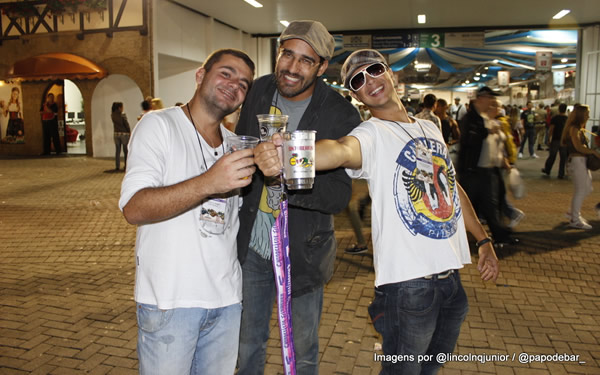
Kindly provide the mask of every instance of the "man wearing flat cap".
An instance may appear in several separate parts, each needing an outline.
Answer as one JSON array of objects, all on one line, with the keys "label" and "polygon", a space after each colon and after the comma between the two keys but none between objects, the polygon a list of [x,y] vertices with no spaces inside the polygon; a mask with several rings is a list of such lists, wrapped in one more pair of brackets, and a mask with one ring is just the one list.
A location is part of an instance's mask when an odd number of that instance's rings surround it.
[{"label": "man wearing flat cap", "polygon": [[[360,116],[350,103],[324,83],[320,77],[326,70],[334,50],[334,39],[320,22],[308,21],[292,21],[279,38],[280,45],[276,62],[275,72],[256,80],[243,106],[236,130],[239,135],[260,136],[256,114],[284,114],[289,116],[287,131],[316,130],[316,139],[336,139],[348,133],[360,123]],[[333,274],[336,246],[334,235],[333,214],[340,212],[347,206],[351,196],[351,181],[342,168],[317,174],[312,190],[288,190],[290,251],[292,286],[292,318],[297,374],[318,374],[318,330],[323,300],[323,288]],[[243,191],[243,205],[240,212],[241,225],[238,236],[238,255],[243,269],[243,306],[238,375],[263,374],[271,314],[276,294],[275,282],[272,265],[269,232],[278,214],[282,191],[279,183],[273,184],[258,170],[253,177],[251,185]]]},{"label": "man wearing flat cap", "polygon": [[[367,180],[372,200],[373,255],[375,271],[375,297],[368,309],[375,328],[383,337],[380,374],[393,375],[435,374],[442,363],[435,355],[452,353],[468,308],[467,297],[461,283],[459,269],[472,261],[465,229],[472,233],[476,240],[479,254],[478,269],[483,280],[496,280],[499,270],[493,247],[464,192],[456,180],[454,168],[441,132],[433,122],[409,116],[396,92],[392,73],[384,57],[377,50],[366,49],[353,52],[344,63],[341,73],[344,85],[351,90],[351,95],[368,106],[373,116],[361,124],[346,136],[336,140],[322,140],[316,143],[315,164],[318,172],[343,167],[350,177]],[[277,173],[281,164],[276,152],[268,151],[279,162],[271,162],[272,168],[261,167],[266,175]],[[272,151],[281,139],[276,134],[271,145]],[[255,158],[264,157],[260,152]]]}]

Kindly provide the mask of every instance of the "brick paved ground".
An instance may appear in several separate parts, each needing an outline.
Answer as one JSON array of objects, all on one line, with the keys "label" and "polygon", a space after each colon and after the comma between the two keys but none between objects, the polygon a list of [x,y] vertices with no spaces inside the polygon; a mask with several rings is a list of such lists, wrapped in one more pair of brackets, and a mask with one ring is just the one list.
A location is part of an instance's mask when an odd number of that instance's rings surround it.
[{"label": "brick paved ground", "polygon": [[[0,160],[0,374],[132,374],[137,372],[135,311],[132,296],[134,275],[133,254],[136,229],[125,222],[117,207],[121,173],[107,173],[114,161],[79,157]],[[545,178],[538,173],[543,160],[523,160],[519,165],[526,179],[528,195],[516,204],[528,214],[518,229],[523,245],[500,253],[502,272],[496,284],[481,282],[473,264],[460,272],[470,300],[470,312],[462,329],[456,352],[462,354],[506,354],[510,359],[486,364],[475,361],[448,363],[440,373],[445,375],[490,373],[507,374],[600,374],[600,329],[598,323],[600,304],[600,243],[600,221],[591,207],[599,200],[600,183],[595,183],[596,191],[585,202],[584,214],[595,228],[587,232],[567,229],[563,213],[567,210],[571,189],[571,182]],[[373,274],[371,254],[348,256],[342,252],[354,239],[345,215],[337,215],[336,223],[339,244],[335,275],[325,290],[324,310],[320,330],[321,374],[377,374],[380,365],[374,362],[374,347],[380,340],[367,319],[366,309],[372,297]],[[582,363],[562,361],[522,364],[511,358],[523,352],[531,354],[575,354]],[[277,329],[273,320],[266,374],[281,374]],[[600,181],[600,173],[593,178]]]}]

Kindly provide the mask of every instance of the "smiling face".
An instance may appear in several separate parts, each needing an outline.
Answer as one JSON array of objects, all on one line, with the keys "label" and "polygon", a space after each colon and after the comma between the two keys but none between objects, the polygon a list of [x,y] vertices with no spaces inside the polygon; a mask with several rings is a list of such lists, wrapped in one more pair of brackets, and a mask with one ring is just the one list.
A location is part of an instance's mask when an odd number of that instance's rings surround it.
[{"label": "smiling face", "polygon": [[253,74],[250,68],[242,59],[225,53],[219,60],[213,64],[208,72],[203,68],[199,68],[196,74],[196,79],[199,86],[200,97],[205,103],[207,109],[213,113],[216,119],[220,119],[233,112],[241,105],[245,98],[253,78]]},{"label": "smiling face", "polygon": [[[391,70],[387,69],[385,73],[375,78],[365,73],[365,83],[359,90],[350,93],[357,99],[368,106],[371,111],[389,104],[394,92],[393,80]],[[370,64],[362,66],[353,73],[353,76],[367,68]]]},{"label": "smiling face", "polygon": [[309,97],[313,94],[317,77],[323,74],[327,68],[328,64],[326,60],[321,63],[321,58],[317,55],[309,44],[299,39],[289,39],[282,43],[277,60],[275,71],[277,87],[280,94],[287,99],[293,101],[298,101],[303,100]]}]

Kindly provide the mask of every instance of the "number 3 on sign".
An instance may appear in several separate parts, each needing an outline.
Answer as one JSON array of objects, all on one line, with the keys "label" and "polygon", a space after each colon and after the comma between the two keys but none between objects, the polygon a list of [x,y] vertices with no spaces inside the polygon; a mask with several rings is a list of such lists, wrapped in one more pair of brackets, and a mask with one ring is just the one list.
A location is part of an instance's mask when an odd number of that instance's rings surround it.
[{"label": "number 3 on sign", "polygon": [[438,34],[432,34],[431,37],[432,40],[430,45],[435,48],[436,47],[440,47],[441,43],[440,42],[440,35]]}]

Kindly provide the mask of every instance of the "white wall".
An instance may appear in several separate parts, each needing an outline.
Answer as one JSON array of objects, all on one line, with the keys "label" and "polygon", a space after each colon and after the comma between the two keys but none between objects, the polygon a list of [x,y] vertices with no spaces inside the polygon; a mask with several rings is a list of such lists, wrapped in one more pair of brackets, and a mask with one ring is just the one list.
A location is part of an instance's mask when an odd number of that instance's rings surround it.
[{"label": "white wall", "polygon": [[67,112],[73,112],[77,113],[83,111],[82,104],[82,97],[81,93],[79,89],[72,81],[68,80],[64,80],[64,100],[67,107]]},{"label": "white wall", "polygon": [[600,125],[600,26],[597,25],[585,28],[581,31],[580,47],[577,58],[578,83],[576,100],[582,104],[586,104],[590,106],[590,119],[587,125],[588,130],[595,125]]},{"label": "white wall", "polygon": [[167,107],[179,101],[186,102],[193,95],[195,88],[195,71],[214,50],[222,48],[234,48],[239,49],[247,53],[257,66],[257,76],[270,73],[270,52],[268,40],[253,38],[248,34],[217,22],[212,18],[201,15],[165,0],[154,0],[154,26],[156,31],[154,35],[155,89],[154,96],[161,98]]},{"label": "white wall", "polygon": [[113,134],[113,127],[110,115],[112,102],[123,102],[124,106],[124,111],[127,116],[132,131],[137,121],[137,117],[141,111],[140,103],[144,100],[140,89],[133,80],[124,75],[112,74],[101,80],[94,91],[92,99],[92,123],[93,145],[93,157],[114,157],[115,153],[115,148]]}]

